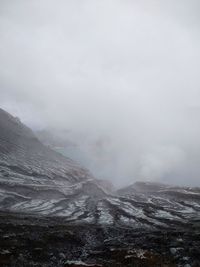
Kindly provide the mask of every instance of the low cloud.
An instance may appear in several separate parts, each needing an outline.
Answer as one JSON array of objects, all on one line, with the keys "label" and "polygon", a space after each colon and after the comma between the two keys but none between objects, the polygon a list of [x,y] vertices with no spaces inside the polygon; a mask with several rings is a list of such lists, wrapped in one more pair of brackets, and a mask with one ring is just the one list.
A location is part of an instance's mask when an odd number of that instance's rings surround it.
[{"label": "low cloud", "polygon": [[[199,0],[185,1],[144,0],[140,1],[119,0],[99,1],[88,0],[82,1],[25,0],[13,1],[2,0],[0,4],[0,102],[1,106],[19,117],[27,124],[36,130],[43,128],[71,129],[75,136],[85,136],[85,143],[79,144],[88,160],[88,165],[97,177],[109,179],[119,186],[139,180],[153,180],[181,184],[200,185],[200,143],[199,139],[200,131],[200,80],[199,76],[200,62],[200,23],[198,11],[200,7]],[[102,149],[104,160],[99,160],[88,145],[104,138],[109,141]],[[78,138],[72,136],[73,141],[78,142]]]}]

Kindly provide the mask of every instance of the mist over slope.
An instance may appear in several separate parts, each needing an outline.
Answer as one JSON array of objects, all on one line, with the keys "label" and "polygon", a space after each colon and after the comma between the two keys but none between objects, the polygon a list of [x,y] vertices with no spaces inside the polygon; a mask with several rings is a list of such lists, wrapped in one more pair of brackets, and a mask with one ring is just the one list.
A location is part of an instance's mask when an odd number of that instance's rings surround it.
[{"label": "mist over slope", "polygon": [[112,188],[106,181],[96,179],[85,169],[80,167],[73,161],[52,150],[48,147],[42,144],[35,136],[32,131],[19,121],[19,120],[3,110],[0,110],[0,210],[5,212],[16,212],[24,214],[40,215],[45,216],[62,216],[66,222],[85,223],[100,225],[106,225],[125,226],[133,228],[151,228],[169,227],[177,225],[185,225],[189,222],[198,220],[200,213],[200,192],[198,188],[175,187],[151,183],[136,183],[126,188],[115,191]]},{"label": "mist over slope", "polygon": [[[122,166],[124,162],[120,163],[117,155],[114,155],[115,152],[113,146],[112,140],[107,136],[93,136],[92,138],[85,133],[81,132],[75,132],[71,130],[63,130],[53,128],[55,129],[47,129],[36,131],[36,135],[42,142],[48,146],[64,155],[73,159],[89,169],[98,179],[104,179],[110,182],[116,187],[120,186],[124,186],[124,182],[120,181],[124,174]],[[129,177],[131,182],[134,180],[133,177]]]},{"label": "mist over slope", "polygon": [[199,76],[200,62],[200,31],[199,0],[143,0],[139,1],[104,0],[100,1],[86,0],[81,2],[77,0],[70,1],[40,0],[31,1],[23,0],[1,0],[0,5],[0,34],[1,38],[0,61],[0,103],[3,108],[21,118],[24,123],[35,130],[43,128],[70,129],[74,134],[81,133],[88,138],[88,144],[103,137],[108,137],[111,142],[103,152],[109,156],[109,162],[104,164],[105,175],[119,186],[130,184],[137,180],[147,180],[186,185],[199,186],[200,168],[200,144],[199,140],[200,130],[200,80]]},{"label": "mist over slope", "polygon": [[30,129],[21,123],[19,119],[0,109],[0,242],[0,264],[5,267],[38,266],[72,266],[76,267],[85,266],[95,267],[100,266],[108,267],[125,266],[129,267],[135,265],[149,267],[165,263],[172,264],[189,264],[193,267],[199,266],[199,241],[200,203],[200,188],[172,186],[156,183],[138,182],[116,191],[106,181],[95,179],[89,172],[70,159],[63,156],[41,143]]},{"label": "mist over slope", "polygon": [[86,170],[70,159],[65,157],[42,144],[36,137],[32,131],[23,124],[19,120],[0,108],[0,179],[1,201],[1,209],[6,210],[20,211],[23,212],[23,206],[29,212],[44,205],[44,211],[45,209],[45,203],[51,203],[66,196],[71,192],[73,192],[74,186],[94,179],[92,175]]}]

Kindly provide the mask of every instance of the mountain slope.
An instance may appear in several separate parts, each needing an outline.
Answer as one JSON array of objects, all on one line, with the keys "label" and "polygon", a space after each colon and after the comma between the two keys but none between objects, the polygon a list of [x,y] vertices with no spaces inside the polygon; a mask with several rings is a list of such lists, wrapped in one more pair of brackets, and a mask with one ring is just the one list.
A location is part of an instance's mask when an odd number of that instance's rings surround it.
[{"label": "mountain slope", "polygon": [[19,119],[15,118],[0,108],[0,208],[10,210],[23,211],[23,204],[27,203],[29,207],[38,205],[35,203],[53,201],[65,197],[71,193],[71,194],[83,183],[88,182],[93,180],[92,175],[85,169],[81,167],[70,159],[66,158],[60,154],[43,145],[35,136],[31,130],[20,122]]},{"label": "mountain slope", "polygon": [[133,185],[115,192],[111,192],[104,182],[94,179],[90,173],[71,160],[65,157],[45,146],[36,138],[32,131],[15,118],[3,110],[0,110],[0,210],[5,211],[9,211],[21,213],[52,216],[62,216],[66,222],[87,223],[98,225],[113,225],[117,227],[148,228],[158,228],[176,226],[182,226],[200,220],[200,189],[174,187],[152,183],[136,183]]},{"label": "mountain slope", "polygon": [[107,183],[94,179],[88,171],[69,159],[52,150],[41,143],[35,136],[32,131],[11,115],[0,109],[0,261],[0,265],[7,267],[35,266],[76,267],[85,266],[96,267],[137,266],[141,267],[170,266],[187,266],[196,267],[200,266],[199,256],[200,236],[199,232],[200,220],[200,188],[190,188],[176,187],[155,183],[149,183],[139,182],[114,192]]}]

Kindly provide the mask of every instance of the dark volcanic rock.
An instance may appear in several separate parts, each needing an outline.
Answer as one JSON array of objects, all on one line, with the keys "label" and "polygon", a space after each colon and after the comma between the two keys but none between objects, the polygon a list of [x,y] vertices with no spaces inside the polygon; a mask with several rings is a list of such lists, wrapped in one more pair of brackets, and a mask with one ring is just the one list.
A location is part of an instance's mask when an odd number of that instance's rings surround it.
[{"label": "dark volcanic rock", "polygon": [[134,266],[145,267],[183,266],[200,267],[200,259],[199,255],[200,249],[200,226],[188,226],[185,228],[173,228],[154,231],[150,230],[135,230],[131,228],[96,225],[64,224],[61,218],[36,217],[13,214],[0,213],[0,266],[6,267],[37,266],[49,266],[59,267],[70,266],[89,266],[94,267],[98,266],[109,267],[123,266],[132,267]]}]

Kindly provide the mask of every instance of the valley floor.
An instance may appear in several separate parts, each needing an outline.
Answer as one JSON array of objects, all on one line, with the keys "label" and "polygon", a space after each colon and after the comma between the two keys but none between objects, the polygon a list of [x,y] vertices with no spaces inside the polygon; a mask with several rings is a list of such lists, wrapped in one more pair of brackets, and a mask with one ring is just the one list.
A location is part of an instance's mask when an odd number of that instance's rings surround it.
[{"label": "valley floor", "polygon": [[99,266],[106,267],[122,266],[133,267],[155,267],[159,266],[166,267],[173,266],[196,267],[200,266],[200,222],[174,229],[161,229],[156,231],[152,231],[143,229],[139,230],[135,230],[131,228],[121,228],[113,226],[82,225],[72,224],[65,224],[62,218],[39,217],[1,212],[0,215],[0,267],[31,267],[29,266],[42,267],[75,267],[88,266],[95,267]]}]

